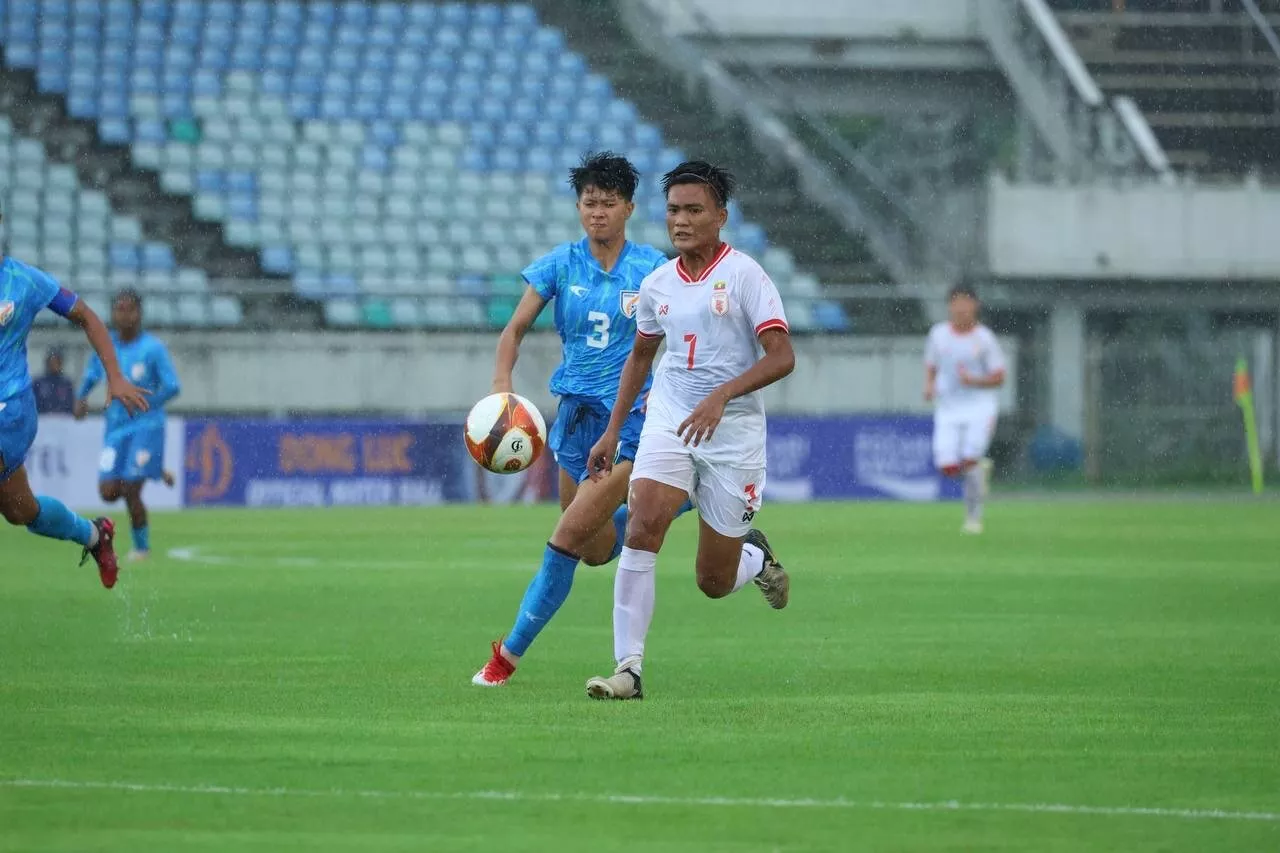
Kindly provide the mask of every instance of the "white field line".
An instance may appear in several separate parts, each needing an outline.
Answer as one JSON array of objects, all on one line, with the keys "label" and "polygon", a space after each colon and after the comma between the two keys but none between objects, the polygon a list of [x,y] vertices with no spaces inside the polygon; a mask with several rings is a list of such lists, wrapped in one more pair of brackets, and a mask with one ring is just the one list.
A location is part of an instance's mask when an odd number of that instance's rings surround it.
[{"label": "white field line", "polygon": [[939,812],[989,812],[1163,818],[1189,820],[1280,822],[1280,813],[1168,807],[1100,806],[1042,803],[992,803],[949,801],[925,802],[900,802],[869,800],[702,797],[576,793],[552,793],[505,791],[442,792],[333,789],[254,788],[230,786],[131,783],[123,781],[78,781],[58,779],[0,779],[0,788],[19,789],[52,789],[273,798],[319,798],[424,801],[500,801],[528,803],[578,803],[644,806],[690,806],[720,808],[746,808]]},{"label": "white field line", "polygon": [[[420,569],[430,564],[430,560],[368,560],[360,558],[326,558],[303,556],[272,556],[249,553],[240,553],[233,555],[213,553],[204,546],[189,546],[168,549],[165,556],[178,561],[198,564],[235,566],[250,563],[264,564],[278,568],[298,568],[347,567],[363,569],[410,570]],[[533,573],[537,568],[537,562],[517,565],[478,560],[460,562],[455,560],[449,563],[452,568],[469,570],[476,569]]]}]

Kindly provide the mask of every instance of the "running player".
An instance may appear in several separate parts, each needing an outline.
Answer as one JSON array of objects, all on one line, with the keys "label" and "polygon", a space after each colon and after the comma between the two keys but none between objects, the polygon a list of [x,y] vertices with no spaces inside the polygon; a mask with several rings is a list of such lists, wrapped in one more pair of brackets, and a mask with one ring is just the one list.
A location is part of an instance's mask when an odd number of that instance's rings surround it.
[{"label": "running player", "polygon": [[[142,499],[142,490],[147,480],[162,480],[171,485],[172,480],[163,467],[165,440],[165,405],[180,393],[180,384],[164,343],[142,329],[142,298],[136,291],[126,289],[117,294],[112,305],[113,344],[121,367],[127,376],[150,394],[150,409],[143,415],[132,417],[119,402],[109,403],[106,412],[106,428],[100,464],[99,493],[104,502],[113,503],[123,497],[130,516],[133,548],[129,555],[130,560],[146,559],[150,552],[148,514]],[[104,368],[100,357],[92,356],[87,366],[74,411],[76,418],[83,418],[87,411],[87,398],[104,376]]]},{"label": "running player", "polygon": [[696,570],[697,585],[708,598],[722,598],[754,582],[775,610],[788,605],[790,579],[776,559],[764,534],[750,526],[761,505],[765,484],[766,419],[760,391],[793,371],[794,355],[780,295],[759,264],[720,240],[735,182],[729,172],[700,160],[680,164],[662,178],[667,200],[667,228],[679,256],[643,280],[636,316],[637,338],[622,373],[609,425],[588,456],[593,478],[610,478],[627,415],[648,382],[650,368],[664,337],[668,345],[648,399],[646,419],[631,475],[629,523],[615,579],[614,618],[615,674],[588,680],[587,691],[592,698],[642,699],[641,673],[644,644],[653,613],[657,555],[680,506],[692,496],[701,518]]},{"label": "running player", "polygon": [[998,411],[998,389],[1005,381],[1006,362],[996,337],[988,327],[978,321],[979,302],[973,288],[961,285],[952,289],[949,296],[949,322],[935,324],[928,335],[925,360],[926,376],[924,395],[926,401],[935,402],[933,445],[935,464],[945,476],[963,478],[963,492],[966,514],[962,531],[969,534],[982,534],[984,502],[988,492],[991,461],[986,455],[995,428]]},{"label": "running player", "polygon": [[109,397],[129,413],[145,412],[148,406],[145,392],[129,383],[121,374],[107,329],[91,309],[44,272],[7,256],[0,263],[0,512],[11,525],[23,526],[39,536],[77,543],[84,548],[81,563],[92,556],[97,565],[102,584],[109,589],[117,582],[118,566],[113,546],[114,526],[110,519],[100,518],[92,521],[78,516],[57,499],[33,495],[23,463],[36,435],[37,415],[27,356],[27,338],[37,313],[46,307],[80,327],[104,365]]},{"label": "running player", "polygon": [[562,362],[551,379],[550,390],[561,399],[548,442],[559,467],[559,495],[563,514],[543,553],[542,566],[527,589],[513,627],[503,641],[494,643],[490,661],[472,678],[477,686],[505,685],[532,642],[568,596],[578,562],[599,566],[616,558],[625,526],[627,481],[643,421],[641,399],[631,404],[620,430],[619,463],[613,476],[590,481],[586,466],[588,450],[603,431],[617,391],[619,374],[635,333],[635,309],[641,280],[667,260],[664,253],[650,246],[634,244],[626,238],[626,225],[634,209],[633,199],[640,175],[628,160],[608,151],[587,156],[569,173],[585,237],[578,242],[562,244],[522,271],[528,287],[498,342],[493,392],[512,391],[512,374],[522,340],[548,302],[554,300],[555,324],[562,341]]}]

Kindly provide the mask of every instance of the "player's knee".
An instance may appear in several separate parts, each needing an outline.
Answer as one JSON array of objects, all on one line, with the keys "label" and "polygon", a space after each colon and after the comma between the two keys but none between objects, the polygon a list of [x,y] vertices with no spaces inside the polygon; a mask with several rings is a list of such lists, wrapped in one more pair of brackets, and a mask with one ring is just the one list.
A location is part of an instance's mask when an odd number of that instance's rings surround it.
[{"label": "player's knee", "polygon": [[121,496],[121,491],[118,484],[111,481],[99,483],[99,495],[104,502],[111,503],[117,501]]},{"label": "player's knee", "polygon": [[658,513],[646,510],[639,511],[633,507],[628,520],[625,542],[626,546],[635,549],[649,551],[657,551],[662,542],[665,530],[664,521]]},{"label": "player's knee", "polygon": [[720,573],[700,571],[697,574],[697,583],[700,590],[707,598],[718,599],[728,596],[732,591],[735,578],[731,576],[727,577]]}]

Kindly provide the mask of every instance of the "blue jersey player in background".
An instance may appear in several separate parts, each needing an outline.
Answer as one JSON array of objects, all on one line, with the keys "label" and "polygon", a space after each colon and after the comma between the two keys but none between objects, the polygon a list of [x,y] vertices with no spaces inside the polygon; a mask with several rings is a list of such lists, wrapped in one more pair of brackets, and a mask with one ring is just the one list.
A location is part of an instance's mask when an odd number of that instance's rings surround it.
[{"label": "blue jersey player in background", "polygon": [[608,151],[588,156],[570,174],[585,237],[577,242],[560,245],[522,271],[528,287],[498,343],[493,392],[509,391],[521,341],[547,303],[554,302],[555,324],[562,341],[562,363],[551,378],[550,389],[561,401],[548,441],[559,468],[559,495],[563,514],[545,549],[541,568],[526,591],[514,626],[503,642],[494,643],[491,660],[472,679],[479,686],[504,685],[531,643],[568,596],[578,562],[599,566],[616,558],[621,549],[626,521],[625,497],[643,420],[643,396],[622,431],[618,464],[608,478],[593,483],[587,470],[588,453],[608,423],[621,372],[635,338],[635,309],[641,280],[668,260],[663,251],[626,240],[626,229],[640,175],[629,161]]},{"label": "blue jersey player in background", "polygon": [[107,329],[92,310],[43,271],[6,256],[0,262],[0,513],[11,525],[22,526],[39,536],[76,543],[85,550],[81,562],[90,557],[97,563],[102,584],[110,589],[116,583],[118,566],[113,546],[114,527],[109,518],[90,520],[78,516],[58,500],[33,495],[23,463],[36,435],[37,421],[36,404],[28,366],[27,339],[37,313],[46,308],[66,318],[83,330],[102,363],[110,397],[126,416],[147,411],[146,393],[132,384],[121,374]]},{"label": "blue jersey player in background", "polygon": [[[163,480],[170,486],[173,481],[163,468],[165,444],[165,405],[180,393],[180,384],[168,351],[160,340],[142,329],[142,298],[134,290],[122,290],[115,298],[112,305],[113,345],[122,371],[134,383],[149,393],[150,409],[144,414],[134,417],[118,402],[110,402],[105,413],[105,438],[100,464],[99,496],[109,504],[123,497],[130,516],[133,547],[130,559],[145,559],[150,553],[148,517],[142,498],[143,488],[147,480]],[[102,360],[95,355],[88,363],[76,402],[75,415],[81,419],[87,411],[87,398],[105,374]]]}]

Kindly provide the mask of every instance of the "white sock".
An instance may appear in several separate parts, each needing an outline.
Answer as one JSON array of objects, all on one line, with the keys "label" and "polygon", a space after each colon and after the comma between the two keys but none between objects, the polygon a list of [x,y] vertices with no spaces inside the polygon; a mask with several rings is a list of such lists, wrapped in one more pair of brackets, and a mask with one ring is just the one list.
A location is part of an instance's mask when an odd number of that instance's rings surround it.
[{"label": "white sock", "polygon": [[614,627],[615,659],[620,664],[630,661],[633,669],[640,672],[646,636],[653,616],[656,590],[656,553],[623,547],[615,576],[614,606],[613,617]]},{"label": "white sock", "polygon": [[753,545],[743,543],[738,570],[733,592],[739,591],[758,576],[763,569],[764,555],[762,550]]},{"label": "white sock", "polygon": [[91,533],[87,547],[91,550],[96,547],[100,539],[98,527],[96,524],[91,523]]},{"label": "white sock", "polygon": [[975,465],[964,474],[963,483],[963,493],[967,517],[971,521],[981,521],[983,512],[982,484],[983,472],[980,465]]}]

